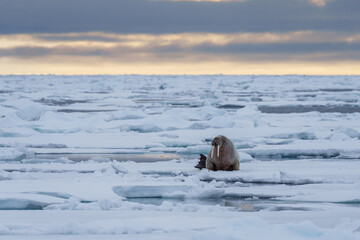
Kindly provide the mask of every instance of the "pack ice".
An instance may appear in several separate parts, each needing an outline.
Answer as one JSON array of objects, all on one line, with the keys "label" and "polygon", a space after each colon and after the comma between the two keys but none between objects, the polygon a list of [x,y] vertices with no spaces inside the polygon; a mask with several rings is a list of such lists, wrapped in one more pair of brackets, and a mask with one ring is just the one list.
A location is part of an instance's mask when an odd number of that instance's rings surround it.
[{"label": "pack ice", "polygon": [[[149,76],[133,75],[111,76],[34,76],[0,76],[0,239],[11,239],[224,239],[360,239],[360,76],[225,76],[219,75],[189,76]],[[212,138],[218,135],[225,135],[233,141],[240,155],[240,171],[231,172],[200,170],[195,168],[200,153],[205,155],[210,151]]]}]

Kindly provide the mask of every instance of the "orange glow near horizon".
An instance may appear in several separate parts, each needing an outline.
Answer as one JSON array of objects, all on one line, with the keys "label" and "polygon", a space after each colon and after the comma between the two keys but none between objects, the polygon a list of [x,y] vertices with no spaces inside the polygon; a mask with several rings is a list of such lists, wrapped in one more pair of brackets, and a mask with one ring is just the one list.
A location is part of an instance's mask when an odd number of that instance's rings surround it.
[{"label": "orange glow near horizon", "polygon": [[290,74],[307,75],[360,75],[360,62],[325,62],[321,63],[285,62],[279,62],[275,63],[267,62],[258,63],[236,62],[214,62],[170,63],[166,62],[150,63],[130,63],[132,64],[95,61],[79,64],[65,63],[57,64],[42,62],[15,62],[0,60],[0,64],[2,67],[0,71],[0,75],[15,75],[44,74],[67,75],[99,75],[108,74],[112,75],[123,74],[156,75],[181,75],[185,74],[194,75],[220,74],[231,75],[286,75]]}]

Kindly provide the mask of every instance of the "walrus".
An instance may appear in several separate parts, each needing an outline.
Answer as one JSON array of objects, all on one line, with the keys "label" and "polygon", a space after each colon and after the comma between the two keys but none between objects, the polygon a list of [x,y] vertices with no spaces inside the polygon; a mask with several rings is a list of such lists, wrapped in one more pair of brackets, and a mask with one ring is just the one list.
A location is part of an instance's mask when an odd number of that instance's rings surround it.
[{"label": "walrus", "polygon": [[200,162],[195,167],[201,169],[205,167],[209,170],[216,171],[221,170],[228,171],[239,170],[240,160],[238,153],[234,145],[231,140],[224,136],[220,135],[214,138],[211,144],[212,148],[209,153],[207,158],[201,154]]}]

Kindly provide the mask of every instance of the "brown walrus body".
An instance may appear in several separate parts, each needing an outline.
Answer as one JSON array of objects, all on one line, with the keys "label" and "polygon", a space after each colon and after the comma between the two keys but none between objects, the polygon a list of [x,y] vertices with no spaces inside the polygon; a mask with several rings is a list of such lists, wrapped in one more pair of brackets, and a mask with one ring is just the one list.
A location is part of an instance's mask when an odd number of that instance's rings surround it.
[{"label": "brown walrus body", "polygon": [[238,153],[234,145],[231,140],[224,136],[221,135],[214,138],[212,142],[212,148],[210,151],[206,160],[206,169],[215,171],[222,170],[228,171],[239,170],[240,160]]}]

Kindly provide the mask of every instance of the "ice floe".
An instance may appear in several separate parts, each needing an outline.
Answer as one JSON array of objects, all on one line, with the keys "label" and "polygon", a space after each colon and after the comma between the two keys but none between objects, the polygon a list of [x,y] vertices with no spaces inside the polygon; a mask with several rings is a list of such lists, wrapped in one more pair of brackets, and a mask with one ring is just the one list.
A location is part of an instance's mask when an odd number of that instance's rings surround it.
[{"label": "ice floe", "polygon": [[[148,76],[125,75],[121,76],[0,76],[0,239],[204,239],[360,239],[360,137],[359,112],[360,76]],[[240,171],[231,172],[200,170],[195,168],[199,154],[208,154],[212,138],[219,134],[228,136],[234,143],[240,155]]]}]

